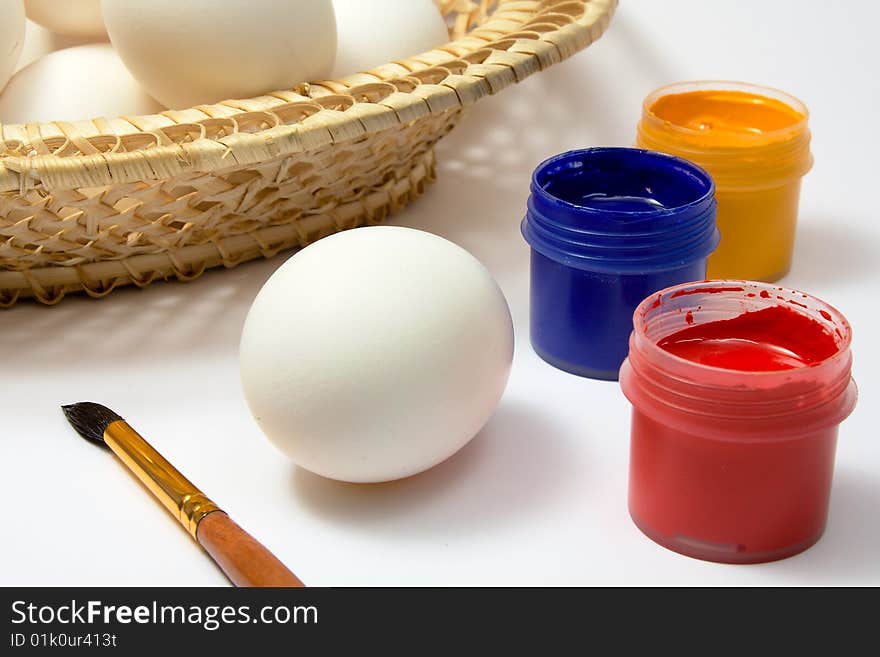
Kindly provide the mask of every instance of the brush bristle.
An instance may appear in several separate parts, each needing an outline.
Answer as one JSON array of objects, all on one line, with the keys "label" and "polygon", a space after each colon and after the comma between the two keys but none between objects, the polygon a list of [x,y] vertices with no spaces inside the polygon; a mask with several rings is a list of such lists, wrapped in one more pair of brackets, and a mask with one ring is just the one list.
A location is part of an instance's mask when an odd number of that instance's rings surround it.
[{"label": "brush bristle", "polygon": [[70,423],[82,437],[97,444],[104,445],[104,432],[108,425],[115,421],[122,420],[120,416],[110,409],[100,404],[92,402],[81,402],[60,407]]}]

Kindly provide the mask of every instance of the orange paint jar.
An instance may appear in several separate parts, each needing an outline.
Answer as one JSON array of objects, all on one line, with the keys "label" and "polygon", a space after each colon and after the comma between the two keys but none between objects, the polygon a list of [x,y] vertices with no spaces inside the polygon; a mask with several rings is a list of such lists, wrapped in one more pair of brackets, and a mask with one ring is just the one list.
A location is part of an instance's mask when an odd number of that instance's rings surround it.
[{"label": "orange paint jar", "polygon": [[790,267],[794,243],[801,179],[812,166],[807,108],[796,98],[774,89],[736,82],[707,81],[672,84],[656,90],[645,99],[637,134],[637,146],[677,155],[698,164],[711,174],[716,184],[717,222],[721,235],[720,246],[708,259],[708,277],[715,279],[746,279],[772,282],[785,275]]}]

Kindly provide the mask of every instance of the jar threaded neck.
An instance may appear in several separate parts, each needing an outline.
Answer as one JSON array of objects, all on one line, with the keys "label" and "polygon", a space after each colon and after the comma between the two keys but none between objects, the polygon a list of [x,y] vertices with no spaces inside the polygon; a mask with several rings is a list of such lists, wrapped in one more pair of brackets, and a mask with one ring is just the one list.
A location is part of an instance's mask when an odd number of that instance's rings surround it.
[{"label": "jar threaded neck", "polygon": [[[619,148],[593,148],[563,153],[542,163],[535,171],[522,232],[527,242],[546,257],[571,267],[609,273],[643,273],[678,267],[706,257],[718,246],[719,237],[715,224],[716,207],[712,177],[700,167],[678,157],[641,149]],[[588,198],[597,194],[612,198],[646,200],[631,209],[623,202],[623,207],[592,205]]]}]

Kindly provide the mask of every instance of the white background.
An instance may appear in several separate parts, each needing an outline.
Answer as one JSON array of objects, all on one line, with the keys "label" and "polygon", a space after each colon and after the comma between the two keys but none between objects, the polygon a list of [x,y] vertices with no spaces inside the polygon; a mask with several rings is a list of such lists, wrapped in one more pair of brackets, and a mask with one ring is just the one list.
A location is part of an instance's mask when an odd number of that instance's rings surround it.
[{"label": "white background", "polygon": [[[311,585],[724,584],[747,585],[880,584],[880,443],[878,439],[880,229],[877,200],[880,13],[873,2],[624,0],[607,36],[582,54],[478,105],[439,148],[439,182],[395,221],[441,234],[470,250],[492,270],[509,300],[517,332],[516,356],[507,394],[487,427],[457,456],[423,475],[395,483],[367,486],[337,484],[298,470],[270,446],[252,422],[239,389],[236,347],[249,302],[284,257],[207,274],[193,284],[156,284],[149,289],[117,291],[101,302],[72,297],[53,309],[24,303],[0,315],[0,455],[4,525],[0,585],[226,585],[223,575],[113,457],[76,437],[59,410],[60,403],[99,400],[117,410],[209,495]],[[536,358],[528,345],[528,251],[519,234],[530,172],[541,159],[575,146],[631,144],[643,96],[663,83],[698,78],[738,79],[776,86],[802,98],[810,108],[816,166],[805,180],[794,268],[783,283],[815,294],[843,310],[854,326],[855,375],[861,390],[861,403],[841,430],[829,525],[824,539],[804,554],[771,565],[731,566],[696,561],[660,548],[639,533],[626,513],[629,408],[616,383],[589,381],[556,370]]]}]

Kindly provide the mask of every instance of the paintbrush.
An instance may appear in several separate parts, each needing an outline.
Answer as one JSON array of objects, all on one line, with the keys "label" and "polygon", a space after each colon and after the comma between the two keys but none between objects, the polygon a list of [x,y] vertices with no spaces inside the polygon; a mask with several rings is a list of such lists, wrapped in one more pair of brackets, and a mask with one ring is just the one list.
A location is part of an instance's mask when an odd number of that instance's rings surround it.
[{"label": "paintbrush", "polygon": [[61,407],[69,422],[83,438],[111,450],[139,479],[207,552],[236,587],[300,587],[304,584],[266,548],[240,527],[224,512],[176,469],[123,419],[110,409],[94,402],[82,402]]}]

